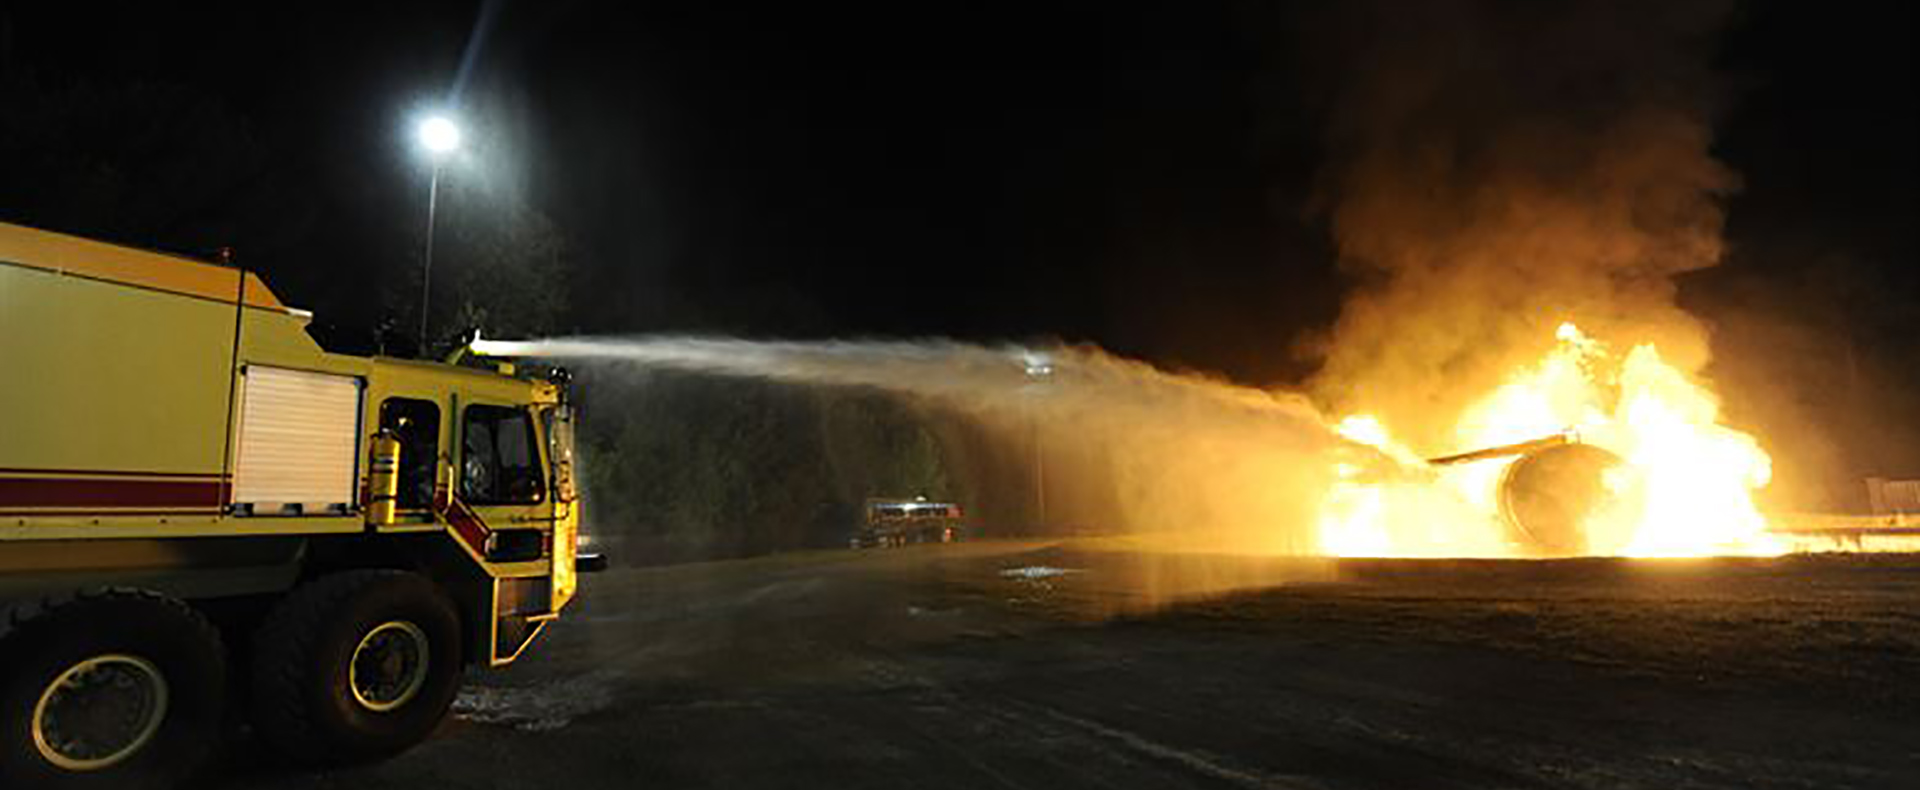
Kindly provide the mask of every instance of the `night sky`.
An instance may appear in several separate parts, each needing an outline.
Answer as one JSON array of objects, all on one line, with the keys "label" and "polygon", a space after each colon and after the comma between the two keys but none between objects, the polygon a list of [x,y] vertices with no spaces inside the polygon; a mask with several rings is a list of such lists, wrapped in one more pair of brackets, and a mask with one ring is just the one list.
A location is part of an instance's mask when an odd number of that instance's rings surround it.
[{"label": "night sky", "polygon": [[[91,220],[98,215],[36,199],[31,169],[0,170],[0,219],[194,254],[229,243],[291,303],[317,311],[316,334],[336,350],[368,351],[376,322],[412,296],[367,290],[418,264],[427,174],[408,134],[416,113],[455,91],[478,150],[444,176],[509,182],[566,234],[574,268],[572,330],[584,332],[720,332],[757,337],[940,335],[982,340],[1058,338],[1258,384],[1293,382],[1312,370],[1293,340],[1333,319],[1345,286],[1315,196],[1327,93],[1294,54],[1315,35],[1285,3],[982,6],[909,3],[866,6],[566,2],[319,4],[11,4],[0,68],[42,89],[156,87],[245,134],[245,179],[186,220],[147,226]],[[1859,318],[1856,341],[1911,357],[1903,304],[1916,303],[1913,12],[1906,3],[1741,4],[1715,56],[1728,86],[1715,149],[1744,182],[1729,204],[1729,262],[1687,281],[1686,299],[1710,316],[1729,305],[1800,310],[1832,266],[1848,284],[1816,308],[1847,312],[1846,294],[1868,289],[1891,308]],[[36,142],[0,131],[0,153],[33,162]],[[218,161],[235,147],[217,143],[181,156]]]}]

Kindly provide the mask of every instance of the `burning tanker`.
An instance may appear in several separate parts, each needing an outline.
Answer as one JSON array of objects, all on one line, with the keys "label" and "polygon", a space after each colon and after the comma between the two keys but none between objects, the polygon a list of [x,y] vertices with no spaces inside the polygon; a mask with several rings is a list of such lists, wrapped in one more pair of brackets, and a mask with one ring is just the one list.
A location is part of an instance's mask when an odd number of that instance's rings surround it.
[{"label": "burning tanker", "polygon": [[1567,322],[1558,328],[1555,346],[1535,364],[1521,368],[1465,410],[1450,431],[1457,446],[1485,448],[1427,460],[1395,439],[1390,427],[1370,414],[1346,417],[1336,427],[1344,437],[1379,451],[1396,464],[1368,464],[1349,458],[1337,459],[1319,522],[1320,545],[1327,553],[1348,556],[1554,556],[1595,554],[1637,556],[1768,555],[1785,551],[1754,503],[1753,494],[1771,479],[1771,461],[1753,437],[1720,423],[1718,400],[1708,388],[1665,360],[1654,343],[1639,344],[1621,355]]}]

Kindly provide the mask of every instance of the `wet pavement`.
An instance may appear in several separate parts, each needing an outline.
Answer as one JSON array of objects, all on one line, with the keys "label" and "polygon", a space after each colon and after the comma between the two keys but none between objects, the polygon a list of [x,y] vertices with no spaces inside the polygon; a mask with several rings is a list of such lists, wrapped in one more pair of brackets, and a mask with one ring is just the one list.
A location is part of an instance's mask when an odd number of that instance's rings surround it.
[{"label": "wet pavement", "polygon": [[1073,788],[1920,787],[1920,564],[1913,556],[1644,564],[1613,560],[1546,562],[1309,562],[1199,556],[1165,557],[1037,543],[992,543],[864,552],[830,552],[615,572],[589,578],[585,598],[514,668],[471,676],[450,721],[428,744],[381,764],[329,771],[288,771],[261,762],[241,743],[214,784],[217,788],[669,788],[676,787]]}]

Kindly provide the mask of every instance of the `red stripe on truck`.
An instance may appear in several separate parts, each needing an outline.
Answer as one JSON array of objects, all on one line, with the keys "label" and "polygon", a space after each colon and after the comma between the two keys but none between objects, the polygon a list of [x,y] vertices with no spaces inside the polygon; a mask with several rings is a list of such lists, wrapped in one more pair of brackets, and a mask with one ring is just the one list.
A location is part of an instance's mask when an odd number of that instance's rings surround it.
[{"label": "red stripe on truck", "polygon": [[194,480],[149,480],[36,477],[0,477],[0,508],[79,508],[92,507],[137,508],[194,507],[218,506],[225,497],[225,485],[220,479]]},{"label": "red stripe on truck", "polygon": [[459,536],[476,554],[486,557],[486,544],[490,531],[479,517],[461,500],[454,498],[451,505],[443,515]]},{"label": "red stripe on truck", "polygon": [[434,509],[452,528],[458,538],[478,557],[484,559],[486,555],[486,543],[491,531],[480,517],[464,502],[443,487],[436,490]]}]

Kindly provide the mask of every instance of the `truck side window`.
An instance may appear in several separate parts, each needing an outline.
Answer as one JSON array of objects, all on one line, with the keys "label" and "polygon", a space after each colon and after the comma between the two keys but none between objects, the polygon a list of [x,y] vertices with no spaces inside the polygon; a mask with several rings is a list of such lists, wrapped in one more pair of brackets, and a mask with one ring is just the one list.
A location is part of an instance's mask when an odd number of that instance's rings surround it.
[{"label": "truck side window", "polygon": [[499,406],[473,405],[464,409],[461,494],[470,504],[529,504],[541,501],[545,492],[544,476],[539,464],[532,418],[527,410]]},{"label": "truck side window", "polygon": [[404,510],[423,510],[431,506],[434,491],[440,414],[437,405],[427,400],[393,397],[382,401],[380,413],[380,429],[394,433],[401,446],[397,508]]}]

